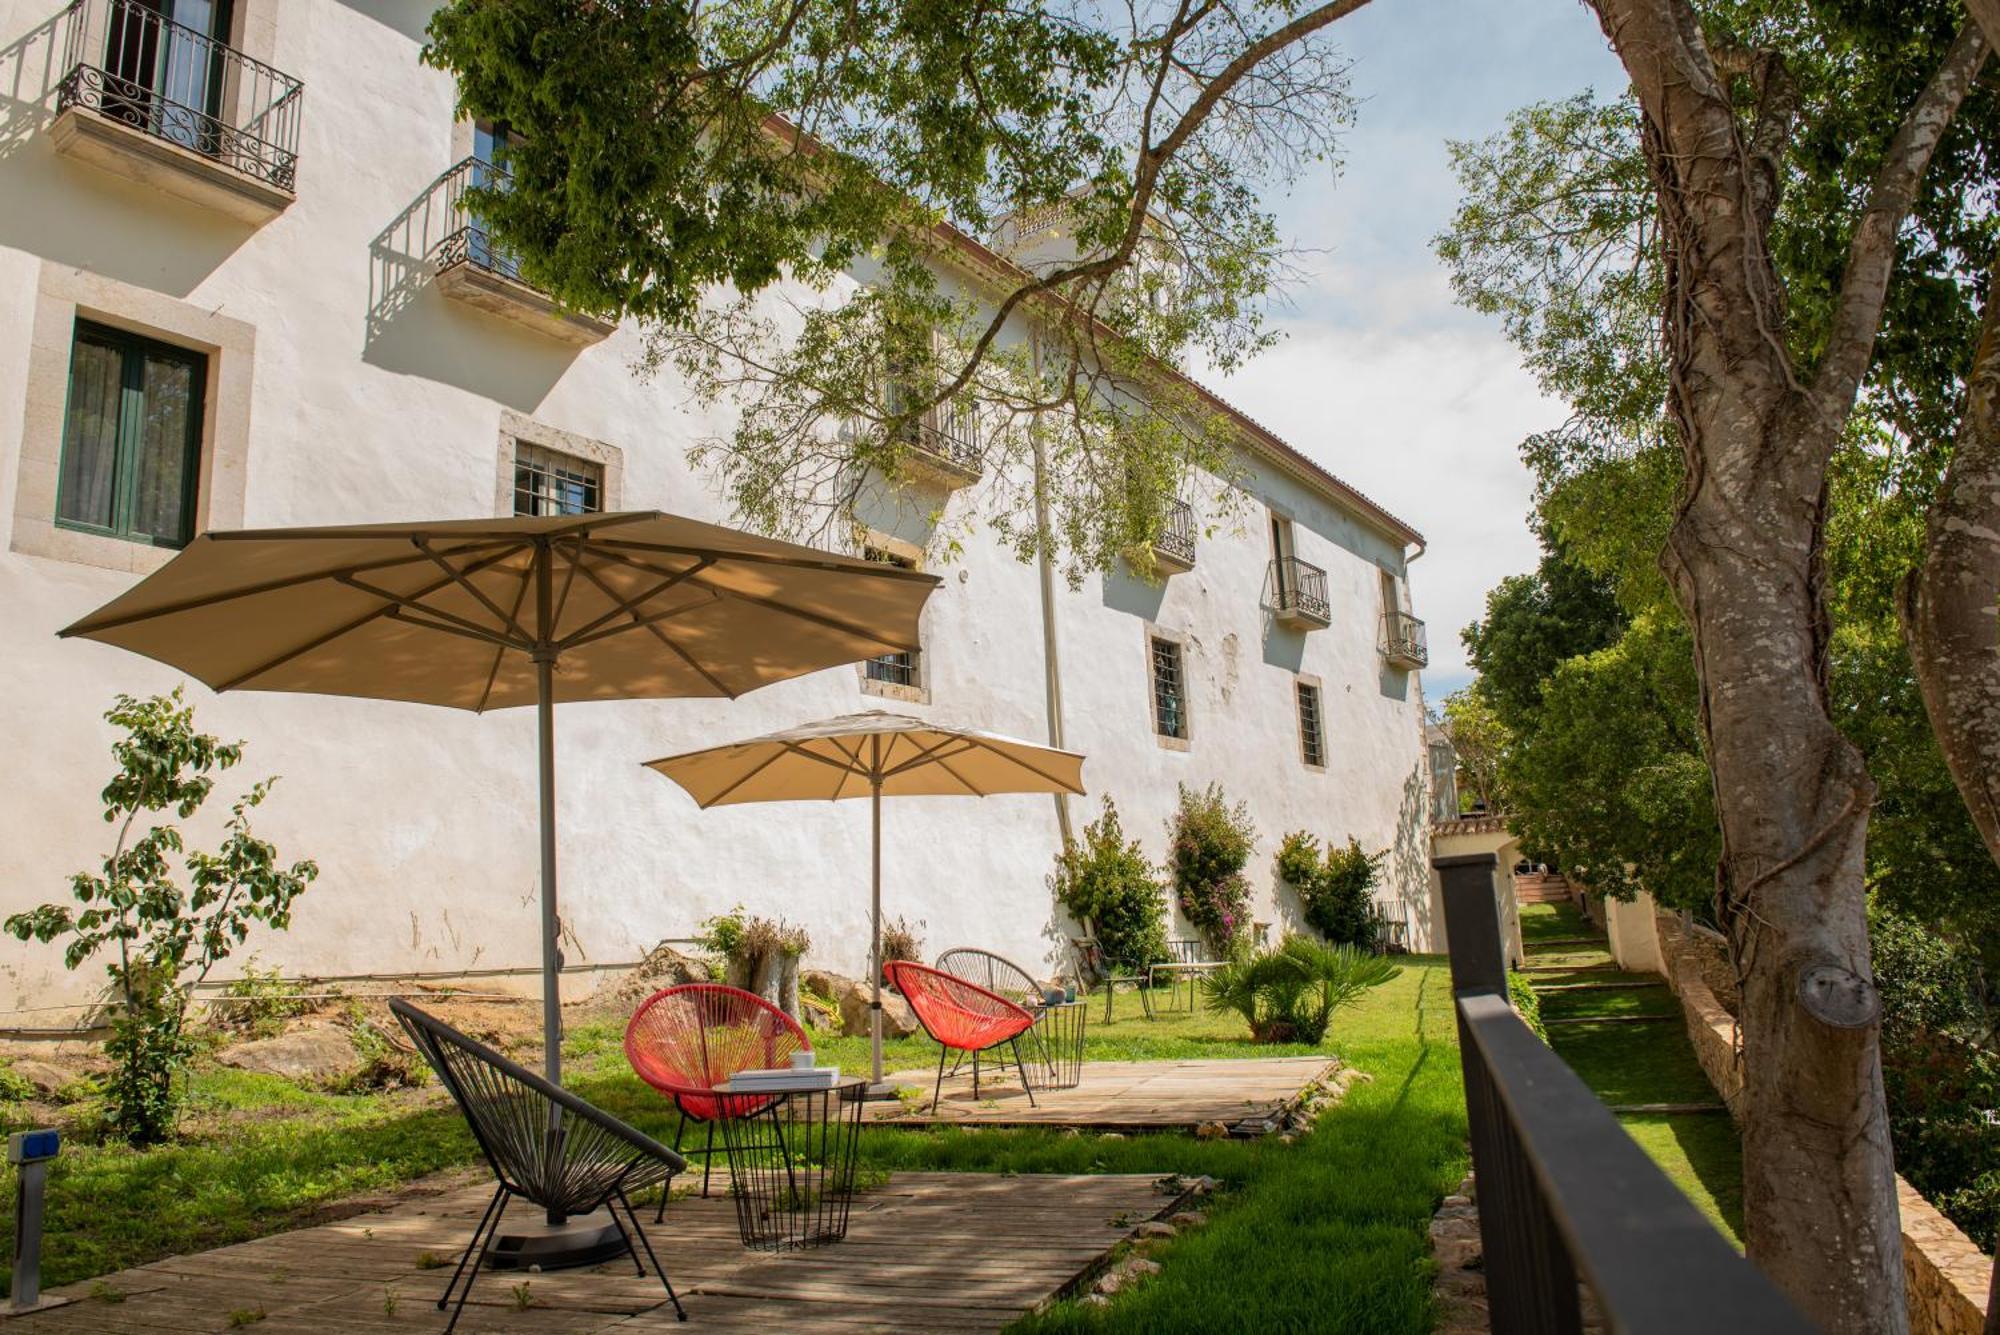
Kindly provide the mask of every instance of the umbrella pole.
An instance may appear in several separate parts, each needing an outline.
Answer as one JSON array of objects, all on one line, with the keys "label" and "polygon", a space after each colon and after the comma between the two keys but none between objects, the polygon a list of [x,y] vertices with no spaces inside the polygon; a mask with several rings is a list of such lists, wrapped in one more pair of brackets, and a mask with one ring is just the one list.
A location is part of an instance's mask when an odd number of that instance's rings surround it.
[{"label": "umbrella pole", "polygon": [[[881,781],[879,773],[871,778],[872,865],[871,908],[871,961],[872,983],[871,1030],[872,1086],[883,1086],[882,978],[883,974],[881,911]],[[879,737],[874,742],[879,769]]]},{"label": "umbrella pole", "polygon": [[545,657],[536,663],[539,699],[537,705],[539,768],[541,908],[545,1065],[546,1078],[553,1084],[561,1085],[560,951],[557,888],[553,673],[553,661]]}]

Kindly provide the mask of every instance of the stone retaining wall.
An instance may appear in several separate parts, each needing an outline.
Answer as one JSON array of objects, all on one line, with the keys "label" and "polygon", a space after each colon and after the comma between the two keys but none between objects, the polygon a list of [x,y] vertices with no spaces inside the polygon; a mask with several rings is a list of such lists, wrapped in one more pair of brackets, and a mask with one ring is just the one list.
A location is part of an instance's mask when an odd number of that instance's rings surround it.
[{"label": "stone retaining wall", "polygon": [[[1897,1179],[1911,1335],[1981,1335],[1985,1328],[1983,1309],[1993,1261],[1901,1177]],[[1734,1116],[1742,1099],[1743,1083],[1734,1018],[1723,1008],[1705,980],[1701,961],[1683,950],[1669,980],[1679,996],[1695,1051],[1710,1081]],[[1660,925],[1663,946],[1681,931],[1676,921],[1670,934],[1664,921]]]}]

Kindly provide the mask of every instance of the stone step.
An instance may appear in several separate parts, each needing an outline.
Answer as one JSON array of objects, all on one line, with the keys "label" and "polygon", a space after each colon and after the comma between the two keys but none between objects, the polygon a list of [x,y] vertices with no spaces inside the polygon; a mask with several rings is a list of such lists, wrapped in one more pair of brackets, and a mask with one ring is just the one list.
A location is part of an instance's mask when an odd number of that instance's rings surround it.
[{"label": "stone step", "polygon": [[1617,1023],[1654,1023],[1680,1020],[1680,1016],[1674,1012],[1660,1014],[1614,1015],[1542,1016],[1544,1027],[1590,1024]]},{"label": "stone step", "polygon": [[1531,954],[1534,950],[1552,946],[1571,945],[1589,945],[1606,946],[1606,939],[1598,936],[1575,936],[1571,937],[1545,938],[1528,939],[1525,943]]},{"label": "stone step", "polygon": [[1525,964],[1516,971],[1526,973],[1552,973],[1615,972],[1619,970],[1614,960],[1598,963],[1562,965],[1552,964],[1543,965]]},{"label": "stone step", "polygon": [[1535,989],[1538,993],[1561,993],[1598,990],[1625,990],[1649,988],[1665,988],[1667,984],[1664,979],[1650,980],[1574,983],[1570,984],[1551,984],[1539,986]]},{"label": "stone step", "polygon": [[1606,1105],[1613,1114],[1648,1115],[1708,1114],[1729,1112],[1725,1104],[1717,1102],[1700,1102],[1696,1103],[1651,1103]]}]

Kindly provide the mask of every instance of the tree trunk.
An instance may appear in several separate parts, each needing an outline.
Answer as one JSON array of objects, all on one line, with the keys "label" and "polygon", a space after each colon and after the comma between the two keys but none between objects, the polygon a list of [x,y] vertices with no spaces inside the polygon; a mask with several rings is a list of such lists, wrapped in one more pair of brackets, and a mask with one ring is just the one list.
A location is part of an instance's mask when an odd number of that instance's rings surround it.
[{"label": "tree trunk", "polygon": [[1664,318],[1672,413],[1685,452],[1686,488],[1662,563],[1691,628],[1722,843],[1716,895],[1741,978],[1745,1227],[1749,1257],[1823,1329],[1858,1335],[1907,1331],[1898,1209],[1877,1039],[1880,1019],[1865,918],[1865,839],[1874,783],[1829,716],[1823,557],[1827,469],[1871,356],[1899,227],[1938,140],[1986,54],[1976,33],[1961,37],[1891,143],[1857,224],[1823,359],[1803,382],[1787,349],[1784,295],[1767,243],[1795,99],[1776,58],[1740,64],[1756,98],[1746,134],[1731,83],[1718,73],[1689,0],[1594,0],[1644,111],[1643,138],[1659,196],[1667,296]]}]

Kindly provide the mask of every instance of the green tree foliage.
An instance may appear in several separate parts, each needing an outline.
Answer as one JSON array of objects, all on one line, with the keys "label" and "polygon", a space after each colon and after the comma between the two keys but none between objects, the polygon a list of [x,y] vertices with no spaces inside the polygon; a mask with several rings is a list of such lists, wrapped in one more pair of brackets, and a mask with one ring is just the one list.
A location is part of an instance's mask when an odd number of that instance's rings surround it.
[{"label": "green tree foliage", "polygon": [[1461,631],[1470,662],[1478,674],[1478,693],[1491,707],[1496,721],[1512,731],[1527,727],[1540,704],[1544,682],[1562,661],[1606,647],[1618,638],[1625,621],[1610,583],[1587,570],[1545,541],[1547,549],[1534,573],[1507,577],[1487,593],[1485,617]]},{"label": "green tree foliage", "polygon": [[[1022,551],[1067,552],[1075,574],[1155,535],[1190,468],[1229,472],[1225,429],[1209,406],[1159,368],[1232,367],[1271,341],[1263,313],[1287,266],[1265,199],[1335,158],[1336,136],[1353,118],[1345,67],[1327,31],[1352,0],[1302,6],[1259,0],[1118,9],[882,0],[737,0],[707,7],[638,0],[452,0],[433,15],[426,58],[457,77],[461,113],[505,122],[520,138],[504,153],[512,187],[476,190],[471,201],[530,281],[575,308],[641,321],[649,366],[674,366],[703,399],[729,398],[739,420],[700,451],[747,523],[795,536],[840,531],[875,476],[899,478],[934,406],[975,401],[990,520]],[[939,281],[954,246],[938,223],[987,239],[1003,222],[1059,210],[1078,253],[1022,273],[976,259],[977,282]],[[1048,523],[1032,503],[1031,464],[1047,480]]]},{"label": "green tree foliage", "polygon": [[1641,616],[1615,645],[1562,663],[1547,681],[1533,727],[1517,738],[1504,776],[1518,832],[1529,855],[1581,872],[1593,888],[1619,897],[1647,888],[1667,904],[1702,906],[1712,894],[1719,843],[1710,778],[1695,729],[1696,698],[1692,656],[1683,623],[1657,614]]},{"label": "green tree foliage", "polygon": [[1142,970],[1149,964],[1168,958],[1165,892],[1157,873],[1135,840],[1126,841],[1115,803],[1106,795],[1099,818],[1085,826],[1081,839],[1059,851],[1049,882],[1052,891],[1066,912],[1091,928],[1107,960],[1127,970]]},{"label": "green tree foliage", "polygon": [[1511,807],[1504,790],[1505,763],[1513,745],[1513,730],[1503,722],[1477,683],[1446,698],[1441,718],[1465,781],[1460,790],[1461,803],[1470,802],[1488,812],[1503,812]]},{"label": "green tree foliage", "polygon": [[1368,990],[1398,976],[1402,970],[1385,959],[1348,945],[1332,945],[1294,934],[1270,951],[1239,956],[1202,979],[1205,1004],[1212,1012],[1241,1014],[1258,1042],[1321,1043],[1334,1015]]},{"label": "green tree foliage", "polygon": [[1169,865],[1181,912],[1219,955],[1231,954],[1248,929],[1250,885],[1244,871],[1255,845],[1257,834],[1246,803],[1229,806],[1219,782],[1198,791],[1180,784],[1178,806],[1168,825]]},{"label": "green tree foliage", "polygon": [[1317,838],[1306,831],[1295,831],[1284,838],[1275,861],[1278,875],[1298,893],[1307,923],[1331,943],[1371,949],[1375,940],[1375,907],[1371,892],[1387,852],[1368,854],[1352,836],[1344,848],[1329,846],[1323,850]]},{"label": "green tree foliage", "polygon": [[50,903],[6,919],[6,930],[21,940],[65,941],[64,965],[72,971],[107,949],[113,955],[105,967],[118,1005],[106,1051],[117,1067],[110,1092],[116,1125],[134,1143],[156,1143],[172,1133],[178,1108],[176,1082],[194,1051],[186,1025],[193,989],[259,924],[287,928],[293,902],[319,874],[311,860],[281,866],[275,847],[251,833],[250,813],[265,800],[275,779],[257,782],[232,806],[222,842],[215,851],[187,850],[174,823],[141,823],[168,810],[183,821],[194,816],[212,792],[215,772],[232,768],[242,760],[241,743],[225,743],[195,730],[192,710],[176,692],[142,700],[121,694],[105,718],[125,733],[112,747],[120,768],[102,792],[103,819],[119,828],[114,848],[96,870],[71,876],[72,905]]}]

